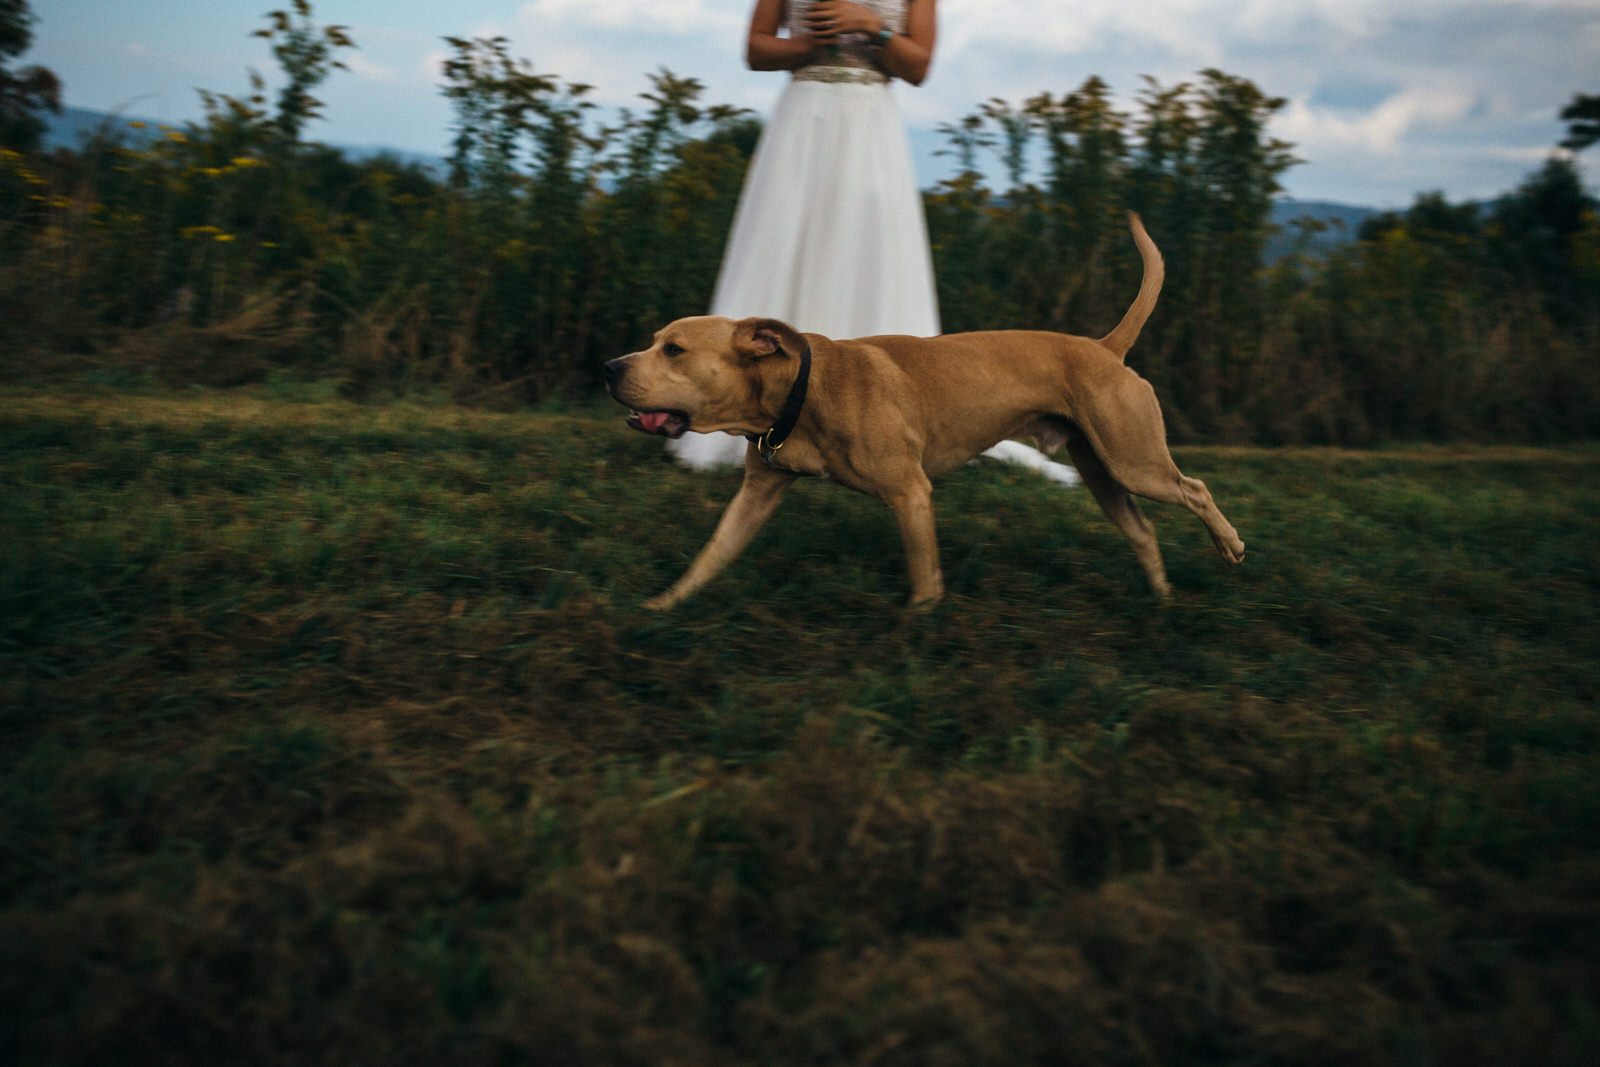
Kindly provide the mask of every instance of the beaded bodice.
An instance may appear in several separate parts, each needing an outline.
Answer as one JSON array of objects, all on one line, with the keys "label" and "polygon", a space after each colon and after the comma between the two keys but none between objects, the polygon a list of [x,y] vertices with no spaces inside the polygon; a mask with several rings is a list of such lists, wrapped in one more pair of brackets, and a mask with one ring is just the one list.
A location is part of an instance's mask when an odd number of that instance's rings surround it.
[{"label": "beaded bodice", "polygon": [[[820,63],[800,70],[813,74],[823,73],[817,69],[841,68],[881,73],[878,59],[879,47],[864,34],[850,34],[837,44],[823,48],[824,57]],[[912,0],[854,0],[859,4],[872,10],[882,18],[890,29],[897,34],[905,32],[907,21],[907,8]],[[791,35],[798,35],[807,31],[803,16],[814,0],[786,0],[786,25]]]}]

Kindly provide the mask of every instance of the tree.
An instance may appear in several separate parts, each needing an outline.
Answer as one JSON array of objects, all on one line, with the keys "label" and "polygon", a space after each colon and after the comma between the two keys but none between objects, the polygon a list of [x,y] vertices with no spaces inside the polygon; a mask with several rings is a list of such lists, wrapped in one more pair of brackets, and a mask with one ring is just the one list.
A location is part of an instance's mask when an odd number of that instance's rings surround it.
[{"label": "tree", "polygon": [[1572,101],[1560,114],[1560,118],[1569,123],[1569,136],[1561,142],[1561,146],[1577,153],[1600,140],[1600,96],[1577,94]]},{"label": "tree", "polygon": [[1289,144],[1267,135],[1268,122],[1287,101],[1267,95],[1250,80],[1207,68],[1197,84],[1164,91],[1152,81],[1143,97],[1148,116],[1139,128],[1146,144],[1135,170],[1141,189],[1134,202],[1147,201],[1156,206],[1168,249],[1168,290],[1172,308],[1150,339],[1172,347],[1170,393],[1196,430],[1214,433],[1247,385],[1262,333],[1262,293],[1260,267],[1266,242],[1274,230],[1270,215],[1282,173],[1297,163]]},{"label": "tree", "polygon": [[1600,205],[1584,188],[1581,175],[1572,159],[1553,156],[1511,193],[1499,200],[1489,219],[1495,243],[1507,268],[1517,275],[1537,280],[1550,313],[1559,324],[1568,322],[1580,300],[1572,267],[1573,240]]},{"label": "tree", "polygon": [[1478,205],[1470,201],[1452,206],[1441,190],[1420,194],[1406,216],[1406,226],[1416,236],[1431,239],[1476,237],[1480,229]]},{"label": "tree", "polygon": [[272,42],[272,50],[288,80],[279,95],[277,125],[283,140],[289,147],[298,144],[301,131],[305,123],[318,116],[322,103],[311,95],[311,90],[322,83],[334,69],[345,69],[344,64],[333,58],[335,48],[355,48],[343,26],[318,27],[313,20],[310,0],[293,0],[293,8],[298,21],[283,9],[270,12],[271,28],[254,31],[253,35]]},{"label": "tree", "polygon": [[957,122],[940,124],[936,131],[947,140],[951,147],[937,150],[934,155],[953,156],[959,160],[961,174],[966,175],[977,175],[979,150],[993,146],[994,141],[983,132],[984,115],[975,113],[965,116]]},{"label": "tree", "polygon": [[[536,74],[525,60],[514,60],[508,50],[510,41],[501,35],[491,38],[444,38],[456,52],[441,65],[445,80],[444,94],[456,109],[455,134],[450,162],[452,183],[462,189],[474,188],[488,191],[501,200],[509,196],[517,173],[516,166],[521,140],[535,129],[531,119],[547,106],[547,98],[560,87],[555,77]],[[575,87],[577,96],[588,87]]]},{"label": "tree", "polygon": [[50,71],[37,65],[14,71],[8,70],[8,61],[22,55],[31,46],[33,17],[26,0],[0,0],[0,146],[24,150],[37,147],[46,125],[36,114],[41,111],[60,112],[60,80]]},{"label": "tree", "polygon": [[1008,190],[1015,193],[1022,189],[1027,167],[1027,153],[1035,131],[1035,117],[1024,107],[1014,107],[1003,99],[993,98],[981,107],[982,114],[1001,131],[1003,142],[1002,160],[1009,180]]}]

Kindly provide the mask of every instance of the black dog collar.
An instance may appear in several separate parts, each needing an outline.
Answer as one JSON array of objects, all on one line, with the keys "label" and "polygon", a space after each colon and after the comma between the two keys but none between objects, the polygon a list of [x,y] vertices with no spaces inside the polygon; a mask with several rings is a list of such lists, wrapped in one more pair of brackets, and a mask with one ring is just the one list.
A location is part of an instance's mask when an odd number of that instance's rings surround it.
[{"label": "black dog collar", "polygon": [[808,343],[800,355],[799,371],[777,423],[765,433],[757,435],[747,435],[747,439],[754,443],[765,460],[770,463],[773,456],[783,445],[796,426],[807,396],[811,363],[811,351]]}]

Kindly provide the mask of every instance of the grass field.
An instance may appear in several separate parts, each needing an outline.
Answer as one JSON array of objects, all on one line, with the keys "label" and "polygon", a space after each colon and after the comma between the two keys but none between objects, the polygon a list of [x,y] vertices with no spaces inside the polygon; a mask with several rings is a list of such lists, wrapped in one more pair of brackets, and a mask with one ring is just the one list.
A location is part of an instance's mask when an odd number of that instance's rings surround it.
[{"label": "grass field", "polygon": [[948,598],[936,611],[907,615],[900,539],[884,508],[830,485],[800,484],[746,556],[686,607],[662,618],[636,608],[676,576],[709,533],[738,475],[685,475],[612,414],[491,414],[430,405],[353,406],[292,391],[171,393],[8,389],[0,409],[0,1063],[811,1064],[1578,1063],[1600,1046],[1600,450],[1408,449],[1372,453],[1179,449],[1180,466],[1205,480],[1250,547],[1242,569],[1223,573],[1197,520],[1152,504],[1177,599],[1155,603],[1129,550],[1087,497],[993,465],[959,471],[936,492]]}]

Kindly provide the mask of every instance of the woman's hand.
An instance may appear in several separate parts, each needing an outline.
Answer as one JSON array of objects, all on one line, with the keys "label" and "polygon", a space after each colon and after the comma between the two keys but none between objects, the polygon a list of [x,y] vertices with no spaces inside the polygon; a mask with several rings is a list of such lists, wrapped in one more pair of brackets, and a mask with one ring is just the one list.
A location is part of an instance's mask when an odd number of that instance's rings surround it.
[{"label": "woman's hand", "polygon": [[810,36],[822,44],[834,44],[843,34],[862,33],[870,36],[878,34],[885,26],[884,22],[873,10],[848,0],[819,0],[806,11],[805,20]]},{"label": "woman's hand", "polygon": [[[818,49],[839,43],[840,36],[856,32],[874,38],[886,24],[873,10],[847,0],[820,0],[807,8],[804,32],[794,37],[779,37],[784,0],[755,0],[746,52],[749,68],[764,71],[791,70],[819,60]],[[920,85],[928,73],[936,38],[936,0],[919,0],[909,5],[906,31],[892,37],[883,47],[876,61],[887,73],[912,85]]]}]

